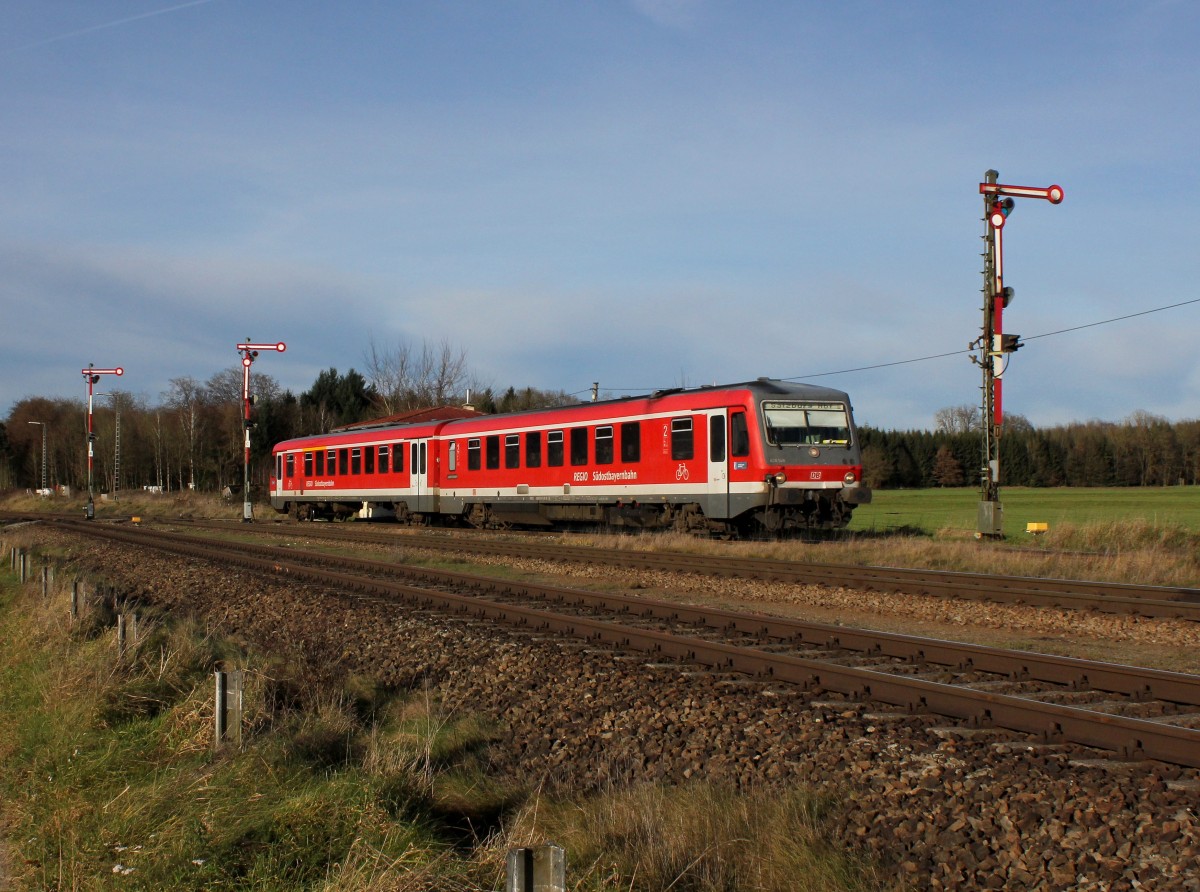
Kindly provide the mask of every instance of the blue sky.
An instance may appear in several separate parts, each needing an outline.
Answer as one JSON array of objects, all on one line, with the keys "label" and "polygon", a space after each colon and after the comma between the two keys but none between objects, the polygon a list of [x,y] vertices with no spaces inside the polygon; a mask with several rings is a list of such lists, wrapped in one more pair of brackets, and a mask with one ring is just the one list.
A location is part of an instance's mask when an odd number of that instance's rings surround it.
[{"label": "blue sky", "polygon": [[[1017,289],[1004,326],[1027,340],[1005,372],[1005,407],[1041,426],[1150,411],[1174,420],[1200,417],[1196,252],[1200,132],[1200,5],[1190,2],[754,2],[667,0],[323,3],[304,0],[8,0],[0,19],[0,415],[25,396],[84,397],[81,367],[123,365],[121,386],[154,401],[180,375],[204,379],[239,362],[234,345],[245,337],[289,346],[254,367],[299,394],[327,367],[364,369],[366,349],[448,343],[462,349],[481,384],[614,394],[767,376],[808,380],[850,391],[859,420],[883,428],[931,427],[938,408],[979,403],[981,376],[965,350],[981,331],[982,176],[993,167],[1004,183],[1065,188],[1063,204],[1021,200],[1005,230],[1005,282]],[[1140,312],[1134,319],[1050,334]]]}]

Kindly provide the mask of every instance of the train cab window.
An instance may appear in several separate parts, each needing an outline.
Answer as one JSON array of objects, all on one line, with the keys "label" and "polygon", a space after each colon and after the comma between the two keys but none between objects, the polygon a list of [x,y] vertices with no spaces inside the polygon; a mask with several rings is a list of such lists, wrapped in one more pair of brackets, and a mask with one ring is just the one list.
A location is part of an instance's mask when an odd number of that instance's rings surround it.
[{"label": "train cab window", "polygon": [[525,463],[527,468],[539,468],[541,465],[542,453],[542,442],[541,431],[526,432],[525,443]]},{"label": "train cab window", "polygon": [[671,419],[671,459],[676,460],[691,460],[694,456],[694,440],[693,423],[690,417]]},{"label": "train cab window", "polygon": [[581,466],[588,464],[588,429],[584,427],[570,429],[570,462],[572,466]]},{"label": "train cab window", "polygon": [[726,431],[724,418],[720,416],[711,416],[710,421],[709,458],[711,462],[724,462],[726,458]]},{"label": "train cab window", "polygon": [[481,469],[482,465],[481,440],[477,438],[468,439],[468,470],[476,471]]},{"label": "train cab window", "polygon": [[389,473],[390,463],[390,448],[388,444],[383,444],[378,447],[378,471],[381,475]]},{"label": "train cab window", "polygon": [[500,466],[500,447],[499,436],[493,435],[485,438],[485,464],[487,469],[498,469]]},{"label": "train cab window", "polygon": [[612,426],[602,426],[595,429],[595,460],[597,464],[611,464],[614,458],[613,431]]},{"label": "train cab window", "polygon": [[547,464],[551,467],[561,467],[564,463],[564,442],[563,433],[560,429],[559,431],[549,431],[547,437]]},{"label": "train cab window", "polygon": [[640,422],[627,422],[620,425],[621,453],[621,462],[626,463],[635,463],[640,461]]},{"label": "train cab window", "polygon": [[405,447],[403,442],[398,442],[393,445],[392,455],[393,473],[400,473],[404,471],[405,467]]},{"label": "train cab window", "polygon": [[292,477],[295,473],[295,455],[292,453],[288,453],[285,460],[286,468],[286,477]]},{"label": "train cab window", "polygon": [[748,456],[750,451],[748,430],[745,412],[738,411],[730,416],[730,452],[733,457],[743,457]]},{"label": "train cab window", "polygon": [[518,434],[509,434],[505,436],[504,453],[504,465],[506,469],[518,468],[520,465],[520,438]]},{"label": "train cab window", "polygon": [[325,459],[326,453],[323,451],[319,451],[315,453],[315,476],[323,476],[325,473]]},{"label": "train cab window", "polygon": [[768,442],[775,446],[830,445],[847,445],[850,441],[850,429],[846,406],[839,404],[764,402],[762,407]]},{"label": "train cab window", "polygon": [[374,446],[364,447],[364,473],[370,475],[375,474],[375,464],[376,450]]},{"label": "train cab window", "polygon": [[358,475],[362,473],[362,463],[361,448],[353,448],[351,451],[351,460],[350,473],[354,475]]},{"label": "train cab window", "polygon": [[306,451],[304,454],[303,465],[303,472],[306,477],[312,477],[314,472],[314,453],[310,451]]}]

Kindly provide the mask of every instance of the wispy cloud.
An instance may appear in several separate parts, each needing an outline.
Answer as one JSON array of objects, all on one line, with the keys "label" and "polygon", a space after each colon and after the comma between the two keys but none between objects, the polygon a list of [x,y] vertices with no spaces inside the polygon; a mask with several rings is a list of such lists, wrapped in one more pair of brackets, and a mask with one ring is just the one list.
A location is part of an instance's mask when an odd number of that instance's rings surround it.
[{"label": "wispy cloud", "polygon": [[209,4],[216,0],[191,0],[183,3],[117,19],[66,32],[6,49],[0,49],[0,56],[20,53],[50,45],[83,37],[95,33],[121,27],[140,21],[173,13],[192,7]]}]

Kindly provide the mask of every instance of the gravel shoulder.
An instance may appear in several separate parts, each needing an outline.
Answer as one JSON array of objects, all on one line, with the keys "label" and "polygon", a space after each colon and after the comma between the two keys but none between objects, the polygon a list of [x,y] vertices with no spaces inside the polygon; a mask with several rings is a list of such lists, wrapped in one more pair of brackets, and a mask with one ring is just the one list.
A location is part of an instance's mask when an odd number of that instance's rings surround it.
[{"label": "gravel shoulder", "polygon": [[[894,889],[1197,890],[1200,862],[1197,773],[1146,763],[1124,765],[1078,762],[1075,752],[986,730],[944,729],[935,717],[884,713],[871,705],[817,698],[773,684],[710,673],[539,636],[508,634],[484,624],[366,602],[190,561],[166,560],[138,549],[81,542],[61,533],[41,532],[136,598],[168,610],[197,612],[215,627],[303,667],[315,681],[362,673],[393,689],[435,689],[448,711],[485,713],[500,729],[491,754],[493,771],[575,794],[643,781],[682,784],[700,777],[739,785],[801,783],[824,791],[840,803],[827,828],[831,838],[894,867]],[[1196,631],[1184,624],[924,598],[725,580],[532,562],[517,569],[561,580],[733,605],[821,620],[974,640],[1026,639],[1064,647],[1165,655],[1173,649],[1196,649]]]}]

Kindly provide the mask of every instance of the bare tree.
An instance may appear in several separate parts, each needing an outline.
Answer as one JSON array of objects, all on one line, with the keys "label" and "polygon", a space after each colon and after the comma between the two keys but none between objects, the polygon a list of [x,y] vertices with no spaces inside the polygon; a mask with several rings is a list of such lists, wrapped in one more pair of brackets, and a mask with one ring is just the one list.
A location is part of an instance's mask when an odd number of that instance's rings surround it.
[{"label": "bare tree", "polygon": [[964,478],[962,466],[950,448],[942,445],[937,451],[932,470],[932,477],[939,486],[958,486],[962,485]]},{"label": "bare tree", "polygon": [[982,430],[982,409],[978,406],[964,404],[940,409],[935,413],[935,431],[943,433],[954,434],[975,432]]},{"label": "bare tree", "polygon": [[446,339],[435,345],[423,340],[419,355],[410,344],[402,342],[390,351],[382,349],[372,339],[365,357],[367,378],[378,396],[382,413],[387,416],[408,409],[440,405],[461,394],[468,376],[466,351],[462,348],[455,348]]},{"label": "bare tree", "polygon": [[182,436],[189,472],[188,488],[194,490],[196,485],[196,456],[202,431],[203,408],[205,397],[205,388],[195,379],[189,376],[170,379],[171,389],[163,395],[166,403],[175,413],[179,429]]}]

